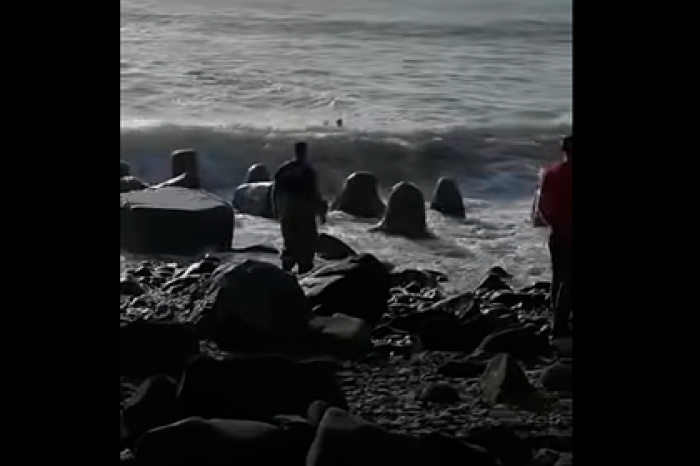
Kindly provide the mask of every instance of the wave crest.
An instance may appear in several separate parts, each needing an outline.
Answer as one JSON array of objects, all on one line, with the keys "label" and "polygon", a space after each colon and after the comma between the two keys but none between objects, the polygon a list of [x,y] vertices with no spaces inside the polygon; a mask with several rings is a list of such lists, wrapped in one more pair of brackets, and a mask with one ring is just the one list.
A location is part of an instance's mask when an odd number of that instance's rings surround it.
[{"label": "wave crest", "polygon": [[561,124],[546,128],[519,127],[490,129],[475,129],[459,128],[401,133],[336,131],[323,128],[300,131],[288,131],[167,124],[135,124],[131,123],[121,128],[121,158],[130,162],[136,175],[150,182],[162,181],[170,176],[169,153],[181,148],[194,148],[199,152],[202,181],[206,188],[216,191],[228,191],[242,182],[247,168],[254,163],[265,163],[271,170],[290,157],[293,143],[301,139],[309,141],[311,161],[320,173],[322,188],[325,192],[335,192],[350,173],[361,170],[374,172],[384,189],[399,181],[411,181],[429,191],[440,176],[451,176],[459,182],[465,195],[472,197],[495,196],[518,197],[530,194],[541,165],[557,158],[557,140],[571,129],[567,124]]}]

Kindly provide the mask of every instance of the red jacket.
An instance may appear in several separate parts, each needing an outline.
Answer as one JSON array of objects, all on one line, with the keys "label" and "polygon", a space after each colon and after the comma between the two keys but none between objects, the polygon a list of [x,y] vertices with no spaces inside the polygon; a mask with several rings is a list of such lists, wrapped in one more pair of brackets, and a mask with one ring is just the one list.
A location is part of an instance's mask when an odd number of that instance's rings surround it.
[{"label": "red jacket", "polygon": [[571,243],[572,239],[572,166],[570,161],[553,164],[544,170],[540,189],[539,206],[539,210],[546,223],[551,227],[553,239],[564,241]]}]

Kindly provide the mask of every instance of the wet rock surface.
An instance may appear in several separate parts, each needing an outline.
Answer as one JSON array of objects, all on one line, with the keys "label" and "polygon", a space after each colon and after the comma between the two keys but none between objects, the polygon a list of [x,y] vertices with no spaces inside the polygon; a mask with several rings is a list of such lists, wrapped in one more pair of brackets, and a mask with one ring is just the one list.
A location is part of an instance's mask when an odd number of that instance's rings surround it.
[{"label": "wet rock surface", "polygon": [[[372,256],[362,254],[320,265],[310,276],[348,282],[318,298],[311,297],[303,282],[297,286],[293,276],[280,275],[277,270],[230,255],[208,255],[195,262],[144,261],[121,273],[121,362],[120,366],[121,462],[133,464],[294,464],[319,466],[353,464],[412,465],[488,465],[571,464],[572,380],[572,339],[550,341],[549,288],[545,282],[514,291],[506,271],[494,267],[477,288],[447,296],[442,285],[450,279],[437,271],[389,268]],[[284,331],[279,315],[288,305],[300,332],[307,317],[309,336],[298,352],[272,347],[249,347],[250,334],[240,329],[236,318],[228,322],[229,352],[216,343],[217,316],[217,285],[234,270],[245,275],[230,286],[226,312],[235,312],[231,302],[251,303],[252,308],[267,302],[268,312],[242,314],[254,328]],[[293,297],[273,303],[258,295],[277,286]],[[252,286],[247,280],[267,282]]]}]

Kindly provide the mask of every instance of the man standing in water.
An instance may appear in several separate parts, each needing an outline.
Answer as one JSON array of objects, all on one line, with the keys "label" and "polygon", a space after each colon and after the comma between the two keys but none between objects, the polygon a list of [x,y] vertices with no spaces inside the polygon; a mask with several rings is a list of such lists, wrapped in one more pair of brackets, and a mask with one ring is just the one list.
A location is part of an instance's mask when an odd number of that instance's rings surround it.
[{"label": "man standing in water", "polygon": [[304,142],[295,143],[295,159],[285,162],[277,171],[274,176],[272,201],[274,214],[279,219],[284,243],[282,255],[282,266],[284,270],[290,271],[298,264],[298,273],[302,274],[312,270],[318,235],[316,220],[317,215],[324,224],[326,217],[326,204],[319,191],[317,176],[316,172],[308,162],[307,157],[308,145]]},{"label": "man standing in water", "polygon": [[572,309],[572,156],[573,136],[569,135],[562,142],[563,161],[552,165],[543,170],[540,187],[532,211],[533,223],[536,227],[550,227],[549,247],[552,265],[552,280],[551,297],[554,316],[553,333],[555,338],[569,334]]}]

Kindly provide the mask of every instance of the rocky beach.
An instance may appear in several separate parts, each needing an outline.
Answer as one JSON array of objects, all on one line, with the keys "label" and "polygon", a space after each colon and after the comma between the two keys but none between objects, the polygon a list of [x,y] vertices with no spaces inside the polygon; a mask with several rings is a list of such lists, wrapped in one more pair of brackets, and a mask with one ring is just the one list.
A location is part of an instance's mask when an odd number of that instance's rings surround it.
[{"label": "rocky beach", "polygon": [[[315,269],[300,277],[280,270],[277,248],[264,242],[233,249],[234,215],[242,215],[240,208],[258,210],[247,214],[265,217],[268,199],[259,189],[237,193],[233,203],[198,188],[197,168],[178,159],[192,157],[175,153],[171,179],[154,188],[132,177],[128,163],[122,162],[120,305],[121,462],[126,464],[348,465],[569,465],[572,460],[572,339],[550,339],[549,282],[539,281],[521,287],[508,270],[496,265],[483,271],[477,286],[462,290],[447,273],[356,250],[332,234],[320,234]],[[398,183],[385,203],[371,181],[353,193],[353,181],[368,176],[352,174],[330,208],[349,211],[374,204],[377,234],[419,238],[431,236],[425,207],[444,215],[465,216],[460,194],[450,179],[440,179],[429,203],[411,183]],[[265,176],[245,182],[266,183]]]}]

